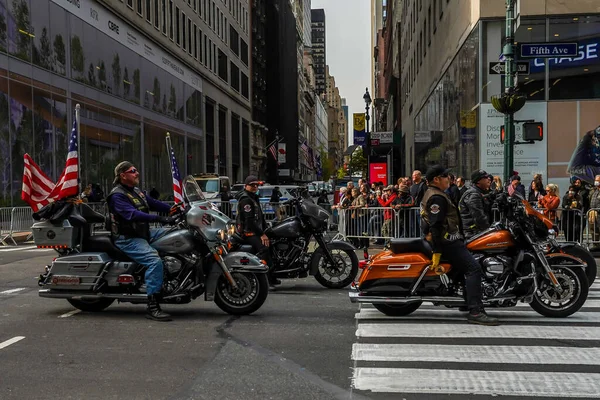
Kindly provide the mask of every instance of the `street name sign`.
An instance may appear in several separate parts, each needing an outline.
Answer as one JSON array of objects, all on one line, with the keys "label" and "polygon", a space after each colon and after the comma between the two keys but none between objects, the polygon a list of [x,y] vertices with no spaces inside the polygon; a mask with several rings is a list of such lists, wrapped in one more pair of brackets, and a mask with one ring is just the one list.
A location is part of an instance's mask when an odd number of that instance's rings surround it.
[{"label": "street name sign", "polygon": [[[489,62],[489,74],[501,75],[505,75],[505,63],[499,62]],[[516,69],[519,74],[524,75],[530,75],[530,65],[529,60],[525,62],[517,62],[517,67]]]},{"label": "street name sign", "polygon": [[547,58],[566,57],[573,57],[578,56],[578,43],[574,42],[569,43],[525,43],[521,44],[521,57]]}]

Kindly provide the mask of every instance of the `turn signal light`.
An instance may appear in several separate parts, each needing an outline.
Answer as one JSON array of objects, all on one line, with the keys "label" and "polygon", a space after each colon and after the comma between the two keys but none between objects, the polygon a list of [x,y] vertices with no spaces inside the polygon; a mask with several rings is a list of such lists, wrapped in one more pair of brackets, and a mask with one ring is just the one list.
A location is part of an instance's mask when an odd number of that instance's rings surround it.
[{"label": "turn signal light", "polygon": [[266,260],[262,260],[261,258],[260,262],[261,264],[266,265],[267,265],[267,264]]},{"label": "turn signal light", "polygon": [[359,263],[359,269],[366,269],[368,267],[369,261],[370,260],[360,260]]}]

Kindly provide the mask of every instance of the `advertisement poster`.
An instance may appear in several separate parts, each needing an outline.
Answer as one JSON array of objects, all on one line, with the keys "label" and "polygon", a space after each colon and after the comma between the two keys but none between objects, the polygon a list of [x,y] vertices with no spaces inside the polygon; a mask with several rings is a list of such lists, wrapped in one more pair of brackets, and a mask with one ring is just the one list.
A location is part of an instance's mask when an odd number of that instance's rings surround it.
[{"label": "advertisement poster", "polygon": [[370,183],[381,182],[386,186],[388,181],[387,174],[387,163],[370,163],[369,166],[369,173]]},{"label": "advertisement poster", "polygon": [[[482,104],[480,112],[480,168],[495,176],[497,175],[504,178],[504,144],[500,143],[500,133],[501,127],[504,123],[504,115],[496,111],[491,104]],[[541,173],[546,179],[547,175],[547,145],[546,134],[543,140],[530,144],[514,145],[514,170],[518,172],[522,179],[522,183],[527,186],[533,179],[534,174]],[[529,102],[515,116],[515,120],[532,120],[544,123],[544,130],[547,131],[547,105],[543,102]],[[522,124],[515,124],[516,132],[516,141],[522,141]]]},{"label": "advertisement poster", "polygon": [[366,145],[365,119],[365,113],[353,113],[353,127],[354,133],[353,131],[354,144],[363,146]]},{"label": "advertisement poster", "polygon": [[278,143],[278,161],[279,165],[282,165],[286,163],[286,143],[280,143],[282,142]]}]

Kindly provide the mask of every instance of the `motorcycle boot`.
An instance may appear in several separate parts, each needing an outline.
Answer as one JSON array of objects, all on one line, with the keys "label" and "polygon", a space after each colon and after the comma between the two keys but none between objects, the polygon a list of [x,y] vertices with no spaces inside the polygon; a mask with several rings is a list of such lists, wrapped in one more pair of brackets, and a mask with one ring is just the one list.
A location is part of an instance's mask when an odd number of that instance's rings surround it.
[{"label": "motorcycle boot", "polygon": [[170,314],[163,312],[159,304],[159,297],[156,293],[148,296],[148,303],[147,307],[146,318],[161,322],[172,321]]},{"label": "motorcycle boot", "polygon": [[476,324],[491,326],[498,326],[499,322],[497,318],[491,317],[481,308],[475,308],[470,311],[467,317],[468,322]]}]

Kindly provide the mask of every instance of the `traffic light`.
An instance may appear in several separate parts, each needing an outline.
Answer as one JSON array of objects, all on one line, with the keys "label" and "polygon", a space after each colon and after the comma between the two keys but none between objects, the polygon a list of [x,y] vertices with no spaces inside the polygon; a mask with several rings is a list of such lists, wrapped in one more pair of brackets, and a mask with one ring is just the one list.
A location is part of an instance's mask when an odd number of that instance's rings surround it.
[{"label": "traffic light", "polygon": [[505,141],[505,129],[504,125],[501,126],[500,137],[500,142],[503,144]]},{"label": "traffic light", "polygon": [[539,141],[543,140],[543,122],[528,122],[523,124],[523,140],[528,141]]}]

